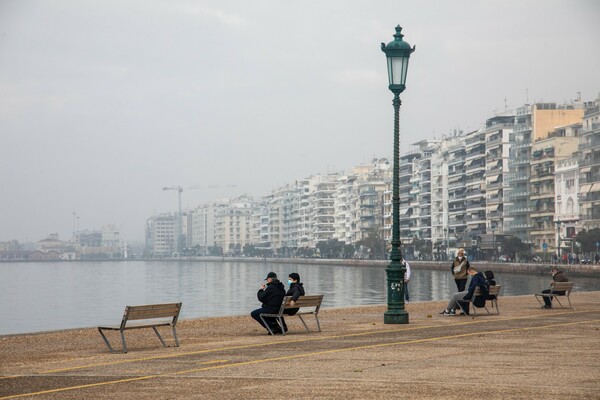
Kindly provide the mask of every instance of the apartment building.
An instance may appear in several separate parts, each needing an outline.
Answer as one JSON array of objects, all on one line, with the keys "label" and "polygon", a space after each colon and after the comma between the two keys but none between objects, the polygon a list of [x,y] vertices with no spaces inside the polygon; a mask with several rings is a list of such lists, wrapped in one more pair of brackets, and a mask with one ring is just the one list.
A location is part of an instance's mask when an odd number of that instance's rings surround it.
[{"label": "apartment building", "polygon": [[177,213],[171,214],[163,214],[150,217],[146,222],[145,233],[146,249],[150,256],[155,257],[170,257],[176,251],[175,246],[175,234],[177,222]]},{"label": "apartment building", "polygon": [[459,140],[452,146],[448,148],[448,241],[450,246],[454,248],[463,247],[470,247],[471,243],[466,228],[466,179],[464,166],[466,153],[464,136],[458,136]]},{"label": "apartment building", "polygon": [[465,137],[465,160],[464,164],[465,174],[465,217],[466,227],[469,245],[478,248],[482,245],[481,240],[482,235],[486,234],[486,200],[485,196],[486,186],[486,129],[482,129],[469,133]]},{"label": "apartment building", "polygon": [[224,253],[232,255],[241,254],[244,245],[251,243],[252,216],[255,212],[254,203],[250,197],[246,196],[240,196],[229,201],[224,207],[220,207],[215,210],[215,245],[221,247]]},{"label": "apartment building", "polygon": [[600,96],[594,102],[590,102],[585,110],[582,122],[582,128],[579,146],[580,162],[579,166],[580,180],[580,192],[579,200],[581,225],[582,229],[588,230],[600,228]]},{"label": "apartment building", "polygon": [[486,120],[485,133],[486,158],[485,163],[485,176],[484,185],[481,189],[485,191],[486,211],[486,235],[482,236],[481,249],[495,254],[505,230],[504,205],[510,189],[507,177],[509,170],[508,166],[510,150],[510,136],[513,132],[514,120],[514,112],[506,112]]},{"label": "apartment building", "polygon": [[573,239],[583,226],[580,216],[579,198],[580,190],[579,180],[580,176],[579,169],[579,160],[576,158],[568,158],[556,161],[555,168],[555,205],[554,222],[556,226],[555,236],[553,241],[555,245],[553,247],[551,241],[547,241],[546,252],[552,252],[560,258],[563,250],[570,251],[573,245]]},{"label": "apartment building", "polygon": [[[531,176],[531,184],[532,192],[530,196],[532,209],[530,216],[533,227],[530,231],[530,235],[535,252],[540,253],[557,247],[555,232],[556,212],[555,207],[557,195],[555,184],[556,175],[555,170],[556,163],[560,160],[573,159],[577,151],[579,138],[578,133],[581,128],[581,123],[559,128],[551,132],[546,139],[539,139],[532,144]],[[569,221],[561,221],[572,226],[579,220],[578,216],[573,215]],[[575,185],[574,180],[568,183],[569,187]]]}]

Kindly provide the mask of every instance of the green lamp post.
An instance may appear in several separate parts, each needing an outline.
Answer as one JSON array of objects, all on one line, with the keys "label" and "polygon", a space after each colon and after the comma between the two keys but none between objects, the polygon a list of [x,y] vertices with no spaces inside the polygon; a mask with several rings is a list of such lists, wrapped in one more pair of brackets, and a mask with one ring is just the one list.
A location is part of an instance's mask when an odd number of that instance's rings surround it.
[{"label": "green lamp post", "polygon": [[399,220],[399,112],[401,103],[400,94],[404,91],[410,55],[415,49],[402,39],[404,35],[400,34],[402,29],[399,25],[395,29],[394,40],[386,45],[381,42],[381,49],[386,54],[389,83],[389,88],[394,95],[393,105],[394,109],[393,191],[392,203],[393,207],[392,246],[390,257],[391,261],[386,269],[387,283],[387,302],[388,308],[384,315],[384,324],[408,324],[409,316],[405,309],[403,283],[406,270],[402,259]]}]

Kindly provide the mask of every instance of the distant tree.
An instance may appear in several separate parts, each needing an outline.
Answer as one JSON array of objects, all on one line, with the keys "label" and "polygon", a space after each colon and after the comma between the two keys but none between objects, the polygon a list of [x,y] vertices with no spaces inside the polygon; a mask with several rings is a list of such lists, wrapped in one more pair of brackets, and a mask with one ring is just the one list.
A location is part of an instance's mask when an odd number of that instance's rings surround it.
[{"label": "distant tree", "polygon": [[243,248],[243,254],[247,257],[254,257],[256,252],[256,249],[254,245],[247,243],[246,243]]},{"label": "distant tree", "polygon": [[319,251],[320,251],[321,257],[326,258],[338,258],[341,256],[344,244],[337,239],[330,239],[326,241],[318,242],[316,246]]},{"label": "distant tree", "polygon": [[432,255],[432,242],[429,240],[421,239],[416,237],[413,239],[413,243],[415,254],[418,254],[419,259],[431,259]]},{"label": "distant tree", "polygon": [[344,244],[343,248],[342,249],[342,258],[346,259],[353,258],[356,250],[355,251],[355,246],[351,244]]},{"label": "distant tree", "polygon": [[595,228],[588,231],[584,230],[579,232],[576,237],[576,241],[580,243],[582,252],[587,253],[596,252],[597,248],[595,243],[600,242],[600,229]]},{"label": "distant tree", "polygon": [[513,260],[515,260],[517,253],[526,252],[529,250],[529,246],[525,243],[519,238],[514,236],[510,236],[504,238],[502,242],[502,253],[509,256]]},{"label": "distant tree", "polygon": [[370,258],[377,259],[386,259],[387,257],[386,247],[387,243],[385,240],[380,237],[379,231],[375,229],[370,231],[366,237],[360,240],[356,243],[356,247],[361,246],[369,250]]}]

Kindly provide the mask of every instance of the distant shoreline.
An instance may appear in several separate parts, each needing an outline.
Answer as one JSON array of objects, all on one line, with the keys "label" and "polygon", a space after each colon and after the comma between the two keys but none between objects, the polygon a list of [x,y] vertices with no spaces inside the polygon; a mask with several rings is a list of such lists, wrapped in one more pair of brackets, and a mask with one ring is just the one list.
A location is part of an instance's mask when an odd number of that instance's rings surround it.
[{"label": "distant shoreline", "polygon": [[[0,260],[0,264],[5,263],[31,263],[35,262],[48,263],[99,262],[162,262],[166,261],[173,262],[241,262],[253,263],[286,264],[320,265],[341,266],[387,267],[389,260],[338,259],[302,258],[270,258],[248,257],[227,257],[205,256],[203,257],[151,258],[129,259],[90,259],[68,260]],[[482,261],[472,261],[472,265],[483,270],[493,270],[497,272],[506,272],[528,274],[541,274],[548,273],[551,267],[556,265],[569,275],[584,276],[600,276],[600,265],[590,264],[573,264],[569,265],[559,264],[509,263],[502,263]],[[444,270],[449,268],[450,262],[409,260],[411,267],[421,269]]]}]

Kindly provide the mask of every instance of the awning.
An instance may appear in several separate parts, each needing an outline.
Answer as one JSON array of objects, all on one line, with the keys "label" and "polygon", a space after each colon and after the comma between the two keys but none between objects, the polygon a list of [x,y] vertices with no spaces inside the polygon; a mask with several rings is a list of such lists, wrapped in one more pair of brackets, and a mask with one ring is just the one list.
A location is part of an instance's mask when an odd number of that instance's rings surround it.
[{"label": "awning", "polygon": [[473,163],[474,159],[473,159],[466,161],[464,164],[465,167],[467,167],[471,165]]},{"label": "awning", "polygon": [[592,187],[592,184],[585,184],[580,187],[580,192],[585,193],[589,192],[591,187]]},{"label": "awning", "polygon": [[486,193],[488,196],[488,198],[494,196],[496,196],[498,194],[499,190],[498,189],[496,190],[487,190]]},{"label": "awning", "polygon": [[591,192],[600,191],[600,183],[594,183],[591,188],[590,190]]},{"label": "awning", "polygon": [[585,167],[581,169],[580,172],[581,173],[587,173],[591,171],[591,167]]}]

